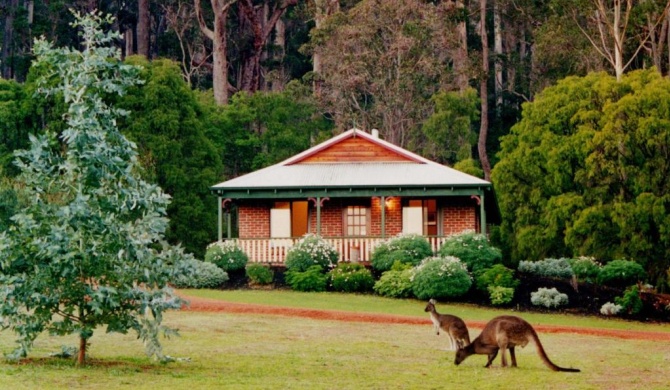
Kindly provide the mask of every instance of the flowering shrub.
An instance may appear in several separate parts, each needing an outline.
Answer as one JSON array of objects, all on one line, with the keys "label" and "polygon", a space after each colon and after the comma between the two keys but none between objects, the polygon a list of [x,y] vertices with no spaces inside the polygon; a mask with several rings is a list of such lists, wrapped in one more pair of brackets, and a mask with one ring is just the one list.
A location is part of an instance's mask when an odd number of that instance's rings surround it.
[{"label": "flowering shrub", "polygon": [[540,288],[535,292],[531,292],[531,304],[538,306],[543,306],[549,308],[554,308],[568,304],[568,298],[567,294],[561,293],[555,288]]},{"label": "flowering shrub", "polygon": [[613,260],[602,267],[597,277],[598,284],[623,288],[635,284],[639,281],[646,279],[646,273],[643,267],[639,264],[633,261],[623,260]]},{"label": "flowering shrub", "polygon": [[371,264],[374,269],[380,272],[388,271],[396,261],[413,265],[417,265],[423,259],[432,255],[432,250],[429,243],[424,236],[413,234],[401,234],[378,244],[375,248],[371,255]]},{"label": "flowering shrub", "polygon": [[307,234],[300,239],[287,253],[285,262],[286,270],[293,271],[303,272],[315,265],[319,265],[323,270],[327,270],[336,266],[338,261],[338,255],[337,251],[319,236],[312,234]]},{"label": "flowering shrub", "polygon": [[598,262],[592,257],[580,257],[575,259],[571,259],[568,261],[574,273],[578,280],[590,283],[595,283],[597,279],[598,274],[602,266],[599,262]]},{"label": "flowering shrub", "polygon": [[248,278],[251,285],[267,285],[272,283],[274,276],[274,272],[268,267],[261,264],[255,263],[251,263],[246,266],[246,275]]},{"label": "flowering shrub", "polygon": [[321,292],[326,290],[328,276],[323,273],[323,268],[319,265],[314,265],[309,267],[306,271],[291,270],[286,272],[285,279],[288,285],[294,290],[308,292]]},{"label": "flowering shrub", "polygon": [[228,274],[213,263],[206,262],[194,259],[185,260],[187,266],[192,270],[187,273],[180,273],[179,275],[171,284],[176,288],[193,288],[197,289],[206,288],[214,288],[218,287],[230,279],[229,278]]},{"label": "flowering shrub", "polygon": [[496,286],[492,285],[488,287],[489,296],[492,304],[495,305],[503,305],[511,303],[514,295],[515,289],[510,287]]},{"label": "flowering shrub", "polygon": [[219,241],[208,245],[205,255],[205,261],[211,263],[215,264],[224,271],[229,272],[244,269],[248,261],[248,257],[242,250],[235,241]]},{"label": "flowering shrub", "polygon": [[453,256],[459,258],[467,267],[473,273],[491,266],[502,261],[502,252],[497,248],[491,246],[486,236],[481,234],[478,234],[473,231],[467,231],[462,233],[457,234],[447,237],[440,249],[439,254],[442,256]]},{"label": "flowering shrub", "polygon": [[600,312],[602,314],[608,316],[616,315],[622,310],[622,306],[614,303],[608,302],[601,307]]},{"label": "flowering shrub", "polygon": [[366,292],[372,290],[374,283],[374,279],[370,271],[360,264],[350,263],[342,263],[328,273],[330,274],[332,290],[344,292]]},{"label": "flowering shrub", "polygon": [[567,258],[562,258],[557,259],[553,258],[548,258],[537,261],[520,261],[518,268],[519,271],[545,277],[565,279],[570,279],[573,277],[574,273]]},{"label": "flowering shrub", "polygon": [[412,296],[411,265],[397,261],[396,261],[389,271],[384,272],[378,281],[373,286],[374,291],[379,295],[394,298],[408,298]]},{"label": "flowering shrub", "polygon": [[423,300],[434,298],[435,299],[456,297],[464,295],[470,288],[472,284],[472,278],[468,272],[466,265],[457,258],[452,256],[445,257],[432,257],[424,259],[420,264],[412,269],[410,280],[412,284],[412,291],[417,298]]}]

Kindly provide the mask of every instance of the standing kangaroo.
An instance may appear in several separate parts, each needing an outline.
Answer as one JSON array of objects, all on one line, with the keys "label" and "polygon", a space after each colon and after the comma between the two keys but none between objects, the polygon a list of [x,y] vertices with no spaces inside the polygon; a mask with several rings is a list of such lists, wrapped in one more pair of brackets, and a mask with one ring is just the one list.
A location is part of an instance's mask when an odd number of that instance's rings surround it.
[{"label": "standing kangaroo", "polygon": [[456,316],[447,314],[441,314],[437,312],[435,306],[436,302],[434,299],[430,299],[424,311],[430,313],[430,317],[432,321],[437,335],[440,335],[440,329],[446,332],[449,338],[451,347],[450,350],[460,349],[466,346],[470,343],[469,333],[466,325],[462,319]]},{"label": "standing kangaroo", "polygon": [[537,348],[538,353],[545,365],[554,371],[571,372],[580,372],[580,369],[566,368],[560,367],[551,362],[546,353],[534,329],[528,322],[517,316],[500,316],[494,318],[487,323],[479,336],[474,339],[472,343],[465,347],[458,350],[456,354],[455,364],[458,365],[469,356],[475,354],[484,354],[488,355],[488,360],[485,367],[489,367],[497,355],[499,350],[502,351],[502,366],[506,368],[507,364],[505,350],[509,349],[513,367],[517,366],[514,347],[525,347],[532,338]]}]

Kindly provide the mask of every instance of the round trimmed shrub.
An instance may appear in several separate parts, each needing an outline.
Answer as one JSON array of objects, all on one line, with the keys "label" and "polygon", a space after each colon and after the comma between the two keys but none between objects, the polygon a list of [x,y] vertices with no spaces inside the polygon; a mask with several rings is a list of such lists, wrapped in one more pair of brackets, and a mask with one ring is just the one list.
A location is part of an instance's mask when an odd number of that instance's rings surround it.
[{"label": "round trimmed shrub", "polygon": [[479,272],[476,277],[476,285],[479,290],[484,291],[488,291],[490,287],[499,287],[510,288],[513,290],[519,285],[520,281],[514,278],[514,271],[501,264],[496,264],[489,268],[484,269]]},{"label": "round trimmed shrub", "polygon": [[601,307],[600,312],[602,315],[609,316],[613,316],[619,314],[623,308],[622,307],[621,305],[610,302],[607,302]]},{"label": "round trimmed shrub", "polygon": [[580,281],[591,283],[595,283],[597,279],[598,274],[602,266],[592,257],[580,257],[578,258],[569,260],[569,263],[576,277]]},{"label": "round trimmed shrub", "polygon": [[215,288],[220,286],[224,283],[229,280],[228,274],[216,265],[212,263],[202,261],[195,259],[190,259],[185,261],[185,265],[189,270],[188,272],[179,274],[171,284],[176,288],[192,288],[196,289],[211,288]]},{"label": "round trimmed shrub", "polygon": [[451,256],[445,257],[432,257],[424,259],[420,264],[412,269],[411,282],[412,280],[412,291],[417,298],[422,300],[431,299],[452,298],[464,295],[470,288],[472,284],[472,279],[465,264],[461,262],[458,258]]},{"label": "round trimmed shrub", "polygon": [[491,267],[493,265],[502,261],[502,252],[497,248],[492,246],[486,236],[472,231],[469,231],[449,236],[443,243],[439,251],[439,255],[444,256],[453,256],[458,258],[464,263],[471,272],[475,273],[480,270]]},{"label": "round trimmed shrub", "polygon": [[635,284],[639,281],[644,281],[647,275],[643,267],[637,262],[626,260],[613,260],[602,267],[597,277],[597,283],[601,285],[624,288],[631,285]]},{"label": "round trimmed shrub", "polygon": [[548,258],[537,261],[520,261],[517,269],[521,272],[528,273],[539,276],[552,278],[565,279],[572,279],[574,273],[567,258],[561,258],[557,259],[553,258]]},{"label": "round trimmed shrub", "polygon": [[326,290],[328,276],[323,272],[323,268],[319,265],[313,265],[305,271],[297,271],[295,270],[287,271],[285,275],[285,279],[287,283],[293,290],[307,292],[321,292]]},{"label": "round trimmed shrub", "polygon": [[208,245],[205,255],[205,261],[211,263],[216,264],[218,267],[227,272],[235,271],[244,269],[248,261],[248,257],[235,241],[219,241]]},{"label": "round trimmed shrub", "polygon": [[510,287],[496,286],[488,286],[488,290],[491,303],[496,306],[508,304],[512,302],[515,290],[515,289]]},{"label": "round trimmed shrub", "polygon": [[334,291],[347,292],[367,292],[372,290],[375,281],[370,271],[360,264],[352,263],[341,263],[329,272],[332,287]]},{"label": "round trimmed shrub", "polygon": [[414,266],[420,263],[423,259],[433,255],[430,244],[425,237],[415,234],[401,234],[380,243],[375,247],[371,255],[371,264],[374,269],[379,272],[384,272],[389,270],[396,261]]},{"label": "round trimmed shrub", "polygon": [[412,266],[408,264],[397,261],[391,268],[391,269],[383,273],[379,280],[374,284],[373,288],[376,293],[382,296],[394,298],[408,298],[413,296],[411,276],[412,274]]},{"label": "round trimmed shrub", "polygon": [[293,247],[288,250],[285,261],[286,270],[291,271],[304,272],[315,265],[320,266],[322,270],[329,270],[337,265],[339,255],[335,249],[319,236],[312,234],[307,234],[300,239]]},{"label": "round trimmed shrub", "polygon": [[261,264],[255,263],[251,263],[246,266],[246,275],[251,285],[267,285],[272,283],[274,278],[274,272],[267,266]]},{"label": "round trimmed shrub", "polygon": [[531,292],[531,304],[538,306],[543,306],[549,308],[556,308],[568,304],[568,298],[567,294],[561,293],[555,288],[540,288],[535,292]]}]

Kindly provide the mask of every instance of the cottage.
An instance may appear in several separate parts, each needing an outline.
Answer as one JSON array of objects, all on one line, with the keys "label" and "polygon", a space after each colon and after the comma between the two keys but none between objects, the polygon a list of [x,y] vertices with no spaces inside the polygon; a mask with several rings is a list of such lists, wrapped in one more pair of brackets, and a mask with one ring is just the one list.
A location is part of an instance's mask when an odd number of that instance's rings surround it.
[{"label": "cottage", "polygon": [[358,129],[351,129],[280,163],[212,186],[211,190],[219,199],[218,239],[222,240],[224,213],[228,224],[227,239],[231,239],[230,212],[231,203],[236,205],[239,234],[237,241],[253,262],[282,263],[287,250],[302,236],[308,233],[318,234],[336,248],[340,255],[340,261],[368,261],[373,248],[379,241],[401,233],[414,233],[424,235],[436,251],[447,235],[469,230],[486,233],[487,211],[494,220],[498,216],[491,183],[431,161],[381,139],[375,129],[371,134]]}]

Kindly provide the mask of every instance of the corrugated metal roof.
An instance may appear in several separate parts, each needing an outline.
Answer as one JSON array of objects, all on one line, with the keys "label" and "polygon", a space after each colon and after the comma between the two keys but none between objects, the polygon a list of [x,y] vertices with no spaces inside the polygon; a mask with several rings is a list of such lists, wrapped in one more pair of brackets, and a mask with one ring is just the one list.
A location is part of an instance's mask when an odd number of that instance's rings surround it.
[{"label": "corrugated metal roof", "polygon": [[215,185],[211,189],[245,189],[278,188],[338,187],[413,186],[490,186],[489,182],[442,165],[430,163],[328,163],[318,164],[274,165]]},{"label": "corrugated metal roof", "polygon": [[[212,190],[224,190],[241,189],[245,190],[264,189],[355,187],[425,186],[430,187],[488,187],[491,183],[427,159],[358,129],[352,129],[277,164],[212,186]],[[352,162],[330,163],[299,163],[306,158],[315,154],[334,144],[352,137],[361,137],[408,158],[412,162]]]}]

